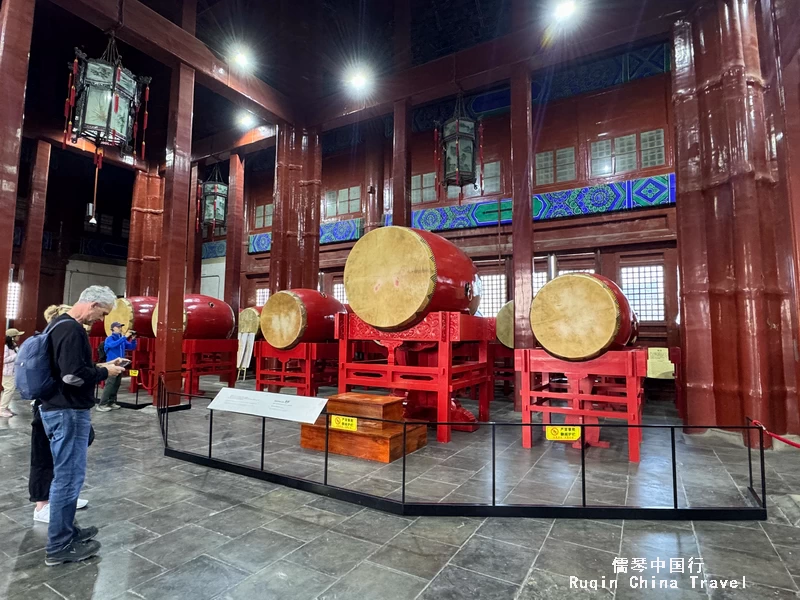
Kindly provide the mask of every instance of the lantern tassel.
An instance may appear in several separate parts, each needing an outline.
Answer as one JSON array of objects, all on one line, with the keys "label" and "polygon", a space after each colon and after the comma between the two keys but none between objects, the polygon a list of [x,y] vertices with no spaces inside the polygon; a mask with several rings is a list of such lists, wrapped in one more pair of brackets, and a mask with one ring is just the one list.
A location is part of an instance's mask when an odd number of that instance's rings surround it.
[{"label": "lantern tassel", "polygon": [[146,137],[146,132],[148,124],[148,108],[149,94],[150,92],[148,83],[145,89],[144,96],[144,100],[145,104],[144,111],[142,133],[142,140],[141,157],[143,161],[145,159]]},{"label": "lantern tassel", "polygon": [[201,213],[201,207],[202,187],[199,183],[196,190],[196,233],[199,233],[200,229]]},{"label": "lantern tassel", "polygon": [[461,207],[463,196],[463,189],[461,189],[460,178],[460,146],[459,142],[460,140],[459,136],[460,130],[460,113],[458,118],[456,120],[456,184],[460,189],[458,203]]},{"label": "lantern tassel", "polygon": [[440,202],[440,178],[439,169],[440,161],[439,163],[440,151],[439,134],[438,125],[434,129],[434,156],[435,178],[436,202]]}]

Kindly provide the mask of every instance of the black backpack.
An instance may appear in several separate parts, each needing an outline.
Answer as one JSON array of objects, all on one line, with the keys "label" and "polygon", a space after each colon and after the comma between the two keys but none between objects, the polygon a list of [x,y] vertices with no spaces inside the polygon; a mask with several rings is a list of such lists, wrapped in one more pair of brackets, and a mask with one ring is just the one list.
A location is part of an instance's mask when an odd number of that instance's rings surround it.
[{"label": "black backpack", "polygon": [[99,345],[97,349],[98,353],[98,363],[102,363],[106,362],[107,357],[105,347],[105,340],[103,340]]}]

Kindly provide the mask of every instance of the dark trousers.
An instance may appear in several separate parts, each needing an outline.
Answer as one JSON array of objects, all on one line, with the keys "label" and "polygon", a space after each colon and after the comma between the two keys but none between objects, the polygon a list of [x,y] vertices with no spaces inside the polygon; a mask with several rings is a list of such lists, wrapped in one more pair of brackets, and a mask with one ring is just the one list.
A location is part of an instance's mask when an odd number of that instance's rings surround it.
[{"label": "dark trousers", "polygon": [[48,502],[50,488],[53,478],[53,461],[50,446],[50,441],[44,429],[38,407],[34,411],[31,435],[31,455],[29,481],[30,502]]},{"label": "dark trousers", "polygon": [[120,376],[113,377],[109,376],[106,381],[100,403],[101,406],[105,405],[109,405],[116,402],[117,398],[117,394],[121,384],[122,377]]}]

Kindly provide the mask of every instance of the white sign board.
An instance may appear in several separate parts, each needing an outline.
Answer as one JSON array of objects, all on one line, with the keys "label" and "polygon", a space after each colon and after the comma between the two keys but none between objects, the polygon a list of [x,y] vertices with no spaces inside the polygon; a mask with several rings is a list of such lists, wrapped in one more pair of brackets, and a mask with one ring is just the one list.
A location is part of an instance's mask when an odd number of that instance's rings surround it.
[{"label": "white sign board", "polygon": [[223,387],[208,407],[211,410],[225,411],[261,417],[272,418],[311,424],[315,422],[327,403],[327,399],[265,392],[260,392]]},{"label": "white sign board", "polygon": [[238,333],[238,339],[239,343],[238,347],[237,366],[238,369],[245,369],[249,368],[253,354],[255,333]]}]

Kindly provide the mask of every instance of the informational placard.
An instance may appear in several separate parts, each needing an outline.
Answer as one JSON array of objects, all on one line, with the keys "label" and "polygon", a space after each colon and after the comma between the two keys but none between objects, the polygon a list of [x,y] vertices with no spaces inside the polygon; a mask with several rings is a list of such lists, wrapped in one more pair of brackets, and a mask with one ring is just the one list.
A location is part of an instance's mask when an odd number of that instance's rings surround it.
[{"label": "informational placard", "polygon": [[234,388],[222,388],[208,407],[210,410],[231,412],[261,417],[265,417],[310,424],[315,423],[327,403],[327,399],[238,389]]},{"label": "informational placard", "polygon": [[581,433],[580,427],[572,426],[562,426],[546,425],[545,428],[547,440],[556,441],[575,441],[580,439]]},{"label": "informational placard", "polygon": [[669,360],[669,348],[650,347],[648,350],[647,373],[647,378],[668,379],[674,379],[674,364]]},{"label": "informational placard", "polygon": [[330,426],[332,429],[336,429],[348,431],[357,431],[358,422],[357,418],[337,415],[330,415]]},{"label": "informational placard", "polygon": [[136,377],[139,375],[139,371],[138,370],[131,369],[129,372],[130,377]]}]

